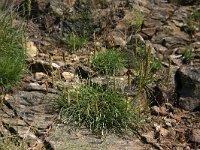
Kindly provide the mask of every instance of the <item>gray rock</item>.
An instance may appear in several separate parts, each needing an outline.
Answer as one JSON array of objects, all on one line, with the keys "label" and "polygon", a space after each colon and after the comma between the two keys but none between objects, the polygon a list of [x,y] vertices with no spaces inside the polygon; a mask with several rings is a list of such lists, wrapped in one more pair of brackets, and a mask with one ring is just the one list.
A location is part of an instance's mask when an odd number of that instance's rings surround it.
[{"label": "gray rock", "polygon": [[53,130],[51,130],[47,139],[55,148],[55,150],[63,150],[67,149],[72,150],[126,150],[131,150],[135,149],[139,150],[143,150],[148,147],[146,146],[143,143],[137,139],[133,138],[130,136],[128,139],[123,137],[124,138],[111,134],[103,138],[99,138],[99,137],[93,134],[88,130],[84,128],[78,129],[79,130],[74,130],[70,127],[66,125],[62,126],[55,126],[54,125]]},{"label": "gray rock", "polygon": [[157,32],[157,33],[152,39],[152,43],[155,44],[161,44],[163,46],[169,48],[167,49],[171,49],[181,46],[186,46],[190,41],[190,39],[188,35],[180,30],[181,29],[177,27],[173,24],[169,24],[169,25],[161,27]]},{"label": "gray rock", "polygon": [[24,121],[33,126],[41,129],[41,128],[45,129],[50,125],[53,123],[55,115],[57,115],[55,107],[56,101],[55,101],[57,97],[55,94],[49,94],[51,93],[46,94],[35,91],[29,92],[23,91],[21,91],[19,92],[13,96],[15,98],[8,101],[10,105],[14,108],[21,118],[23,118]]},{"label": "gray rock", "polygon": [[189,66],[185,66],[177,70],[175,77],[176,85],[176,90],[179,97],[178,103],[180,107],[184,109],[193,111],[196,110],[200,110],[200,67],[194,67],[196,68]]},{"label": "gray rock", "polygon": [[[56,111],[56,100],[59,96],[56,94],[48,93],[44,93],[40,91],[20,91],[15,93],[14,92],[13,96],[6,95],[4,99],[3,100],[3,104],[0,110],[1,123],[3,124],[2,129],[2,130],[0,128],[0,132],[4,130],[6,134],[4,135],[6,136],[10,133],[18,137],[18,141],[25,139],[29,143],[31,147],[39,144],[41,147],[45,147],[47,149],[52,150],[52,146],[46,140],[44,136],[48,131],[49,127],[54,123],[56,115],[57,116],[58,115]],[[44,146],[46,145],[43,143],[45,143],[49,146]],[[38,147],[35,149],[39,149]]]}]

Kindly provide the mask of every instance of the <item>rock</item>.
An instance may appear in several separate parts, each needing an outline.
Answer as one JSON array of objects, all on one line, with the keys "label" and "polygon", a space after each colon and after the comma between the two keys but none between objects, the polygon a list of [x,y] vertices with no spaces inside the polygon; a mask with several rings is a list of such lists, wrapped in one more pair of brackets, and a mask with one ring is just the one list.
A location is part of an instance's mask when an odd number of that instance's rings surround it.
[{"label": "rock", "polygon": [[62,75],[66,81],[70,81],[74,79],[75,77],[76,76],[72,73],[68,72],[63,72]]},{"label": "rock", "polygon": [[78,74],[79,78],[82,79],[87,79],[92,77],[93,75],[93,71],[88,67],[81,65],[80,65],[75,69],[75,73]]},{"label": "rock", "polygon": [[154,9],[156,10],[152,10],[154,11],[150,13],[153,13],[151,15],[152,17],[150,18],[157,20],[163,21],[167,19],[169,17],[170,13],[167,11],[170,9],[162,8],[158,10]]},{"label": "rock", "polygon": [[36,80],[38,80],[47,79],[48,77],[45,73],[41,72],[36,72],[35,75],[34,75]]},{"label": "rock", "polygon": [[26,91],[30,91],[28,92],[34,91],[38,91],[42,93],[51,93],[58,94],[59,92],[55,89],[47,87],[43,85],[39,85],[38,83],[30,83],[30,84],[25,86],[24,89]]},{"label": "rock", "polygon": [[185,66],[179,69],[178,69],[175,75],[176,89],[176,91],[179,97],[178,102],[179,107],[183,108],[184,109],[192,111],[196,110],[200,110],[200,72],[200,67],[194,67],[196,68],[189,66]]},{"label": "rock", "polygon": [[186,133],[185,129],[181,128],[177,128],[179,129],[175,129],[176,133],[177,139],[179,142],[184,143],[186,140],[186,136],[185,138]]},{"label": "rock", "polygon": [[168,87],[170,86],[158,85],[154,85],[156,86],[152,86],[151,101],[151,106],[157,105],[158,106],[162,106],[164,102],[165,103],[168,99],[170,99],[171,94],[174,93],[174,89],[173,86]]},{"label": "rock", "polygon": [[9,104],[17,111],[18,115],[22,117],[24,121],[32,125],[32,126],[39,127],[40,129],[44,128],[43,129],[47,128],[50,124],[52,124],[54,120],[54,116],[58,114],[57,113],[55,107],[56,107],[55,103],[56,103],[55,99],[59,97],[58,96],[54,94],[48,93],[48,94],[37,92],[39,91],[33,91],[29,92],[25,91],[21,91],[14,95],[15,98],[13,99],[9,99]]},{"label": "rock", "polygon": [[191,5],[199,1],[200,0],[181,0],[178,2],[182,5]]},{"label": "rock", "polygon": [[117,46],[124,47],[126,44],[126,40],[123,38],[125,38],[124,34],[121,33],[123,32],[117,31],[112,31],[109,35],[110,39],[107,40],[112,41],[111,43],[113,44],[109,46]]},{"label": "rock", "polygon": [[157,142],[155,138],[153,137],[155,136],[153,131],[151,131],[145,134],[140,135],[145,139],[147,143],[156,143]]},{"label": "rock", "polygon": [[174,20],[173,21],[173,22],[176,26],[181,28],[186,26],[187,24],[180,21]]},{"label": "rock", "polygon": [[160,132],[159,132],[162,137],[166,137],[169,133],[170,132],[166,129],[162,127],[160,128]]},{"label": "rock", "polygon": [[32,73],[41,72],[45,73],[46,74],[51,75],[53,71],[55,71],[61,68],[61,66],[56,63],[52,62],[54,63],[48,64],[50,63],[42,60],[36,60],[32,62],[30,62],[30,66],[29,69]]},{"label": "rock", "polygon": [[164,26],[158,30],[156,35],[152,38],[152,43],[155,44],[161,44],[163,46],[169,48],[167,49],[171,49],[182,46],[186,46],[190,41],[189,35],[181,31],[180,28],[176,27],[174,24],[170,23],[168,24],[170,25]]},{"label": "rock", "polygon": [[[7,129],[8,131],[12,130],[12,135],[18,137],[18,140],[25,139],[28,144],[29,142],[29,146],[33,148],[34,146],[45,147],[44,144],[49,144],[48,141],[44,141],[45,137],[43,137],[48,131],[50,126],[53,124],[54,120],[57,115],[56,108],[56,101],[55,101],[58,97],[58,95],[50,93],[44,93],[36,91],[19,91],[15,93],[14,92],[13,96],[9,96],[7,95],[3,101],[3,105],[1,106],[0,113],[1,121],[2,125],[0,131],[3,128]],[[29,128],[34,128],[34,131]]]},{"label": "rock", "polygon": [[53,63],[51,64],[53,68],[58,69],[61,67],[56,63]]},{"label": "rock", "polygon": [[32,41],[28,41],[26,44],[26,53],[27,57],[32,58],[36,56],[37,56],[38,52],[38,50],[34,43]]},{"label": "rock", "polygon": [[165,121],[165,125],[168,127],[174,127],[176,124],[176,120],[174,119],[166,118],[166,116],[163,120]]},{"label": "rock", "polygon": [[146,34],[149,38],[150,38],[155,34],[157,27],[153,27],[151,28],[144,28],[142,29],[142,33]]},{"label": "rock", "polygon": [[144,144],[138,139],[130,137],[126,138],[127,137],[120,137],[114,134],[110,134],[104,137],[103,139],[93,134],[87,129],[83,128],[75,130],[72,130],[71,127],[64,124],[59,124],[61,125],[57,125],[53,126],[52,130],[50,130],[49,135],[46,139],[53,145],[54,145],[55,150],[65,150],[66,148],[70,150],[120,150],[131,150],[135,149],[139,150],[143,150],[147,148],[149,150],[149,145],[147,146]]},{"label": "rock", "polygon": [[192,129],[190,140],[192,142],[196,143],[200,143],[200,129]]},{"label": "rock", "polygon": [[145,18],[143,23],[144,27],[148,28],[159,27],[163,25],[164,24],[160,21],[155,19],[147,18]]},{"label": "rock", "polygon": [[156,52],[158,52],[162,54],[164,54],[168,49],[160,44],[153,44],[154,49],[155,47]]},{"label": "rock", "polygon": [[165,107],[161,106],[163,107],[154,106],[152,108],[151,106],[152,114],[157,115],[166,116],[168,113]]}]

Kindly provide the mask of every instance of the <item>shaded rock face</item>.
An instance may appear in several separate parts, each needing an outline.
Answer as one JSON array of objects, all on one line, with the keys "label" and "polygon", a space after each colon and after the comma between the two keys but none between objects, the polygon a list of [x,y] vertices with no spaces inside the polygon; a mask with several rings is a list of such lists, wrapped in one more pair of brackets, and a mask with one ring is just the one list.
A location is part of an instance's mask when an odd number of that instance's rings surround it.
[{"label": "shaded rock face", "polygon": [[177,88],[176,90],[179,97],[178,103],[180,107],[184,109],[193,111],[198,110],[200,110],[200,67],[192,68],[194,67],[181,67],[177,72],[175,78],[177,84]]},{"label": "shaded rock face", "polygon": [[[6,95],[3,100],[3,103],[1,107],[0,112],[1,121],[2,125],[0,130],[0,134],[5,136],[6,135],[7,135],[9,131],[10,133],[16,135],[19,139],[27,139],[27,141],[32,147],[36,144],[40,144],[47,149],[51,150],[52,149],[51,145],[47,142],[44,136],[47,134],[49,127],[54,123],[55,117],[56,116],[57,116],[56,108],[57,104],[55,100],[59,98],[58,97],[57,91],[49,89],[49,93],[43,88],[40,86],[28,86],[24,88],[24,91],[20,91],[16,93],[12,96],[10,95]],[[12,131],[9,129],[12,128]]]},{"label": "shaded rock face", "polygon": [[179,0],[179,3],[183,5],[189,5],[199,2],[199,0]]}]

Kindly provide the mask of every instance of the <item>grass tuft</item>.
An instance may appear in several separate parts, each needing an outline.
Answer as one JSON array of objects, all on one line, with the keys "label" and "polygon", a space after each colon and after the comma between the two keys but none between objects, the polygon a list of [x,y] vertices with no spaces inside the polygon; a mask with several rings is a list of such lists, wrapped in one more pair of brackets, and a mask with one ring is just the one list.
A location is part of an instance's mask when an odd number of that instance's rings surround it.
[{"label": "grass tuft", "polygon": [[186,32],[190,34],[194,34],[199,30],[200,20],[200,9],[194,8],[193,9],[191,15],[188,17],[186,21],[187,21],[187,25]]},{"label": "grass tuft", "polygon": [[25,57],[24,52],[25,54],[23,43],[23,35],[24,31],[22,27],[17,27],[13,25],[13,22],[12,13],[4,12],[0,11],[0,60],[0,86],[2,86],[6,89],[8,89],[18,81],[20,80],[22,74],[25,67]]},{"label": "grass tuft", "polygon": [[87,42],[87,37],[85,35],[81,35],[79,36],[73,33],[70,33],[67,37],[66,39],[67,45],[70,49],[75,51],[76,50],[82,48]]},{"label": "grass tuft", "polygon": [[125,61],[122,57],[121,53],[118,50],[114,49],[109,49],[103,52],[98,53],[93,59],[91,65],[92,63],[92,65],[98,72],[102,74],[106,74],[107,76],[107,74],[112,75],[120,71],[125,65]]},{"label": "grass tuft", "polygon": [[122,95],[109,89],[104,89],[99,86],[90,86],[86,85],[80,87],[77,91],[73,91],[65,90],[59,100],[59,105],[62,118],[66,118],[66,122],[70,123],[72,122],[79,127],[83,125],[91,130],[96,133],[104,134],[109,132],[113,132],[118,133],[125,132],[129,127],[129,123],[135,123],[138,118],[137,114],[134,111],[134,107],[131,102]]},{"label": "grass tuft", "polygon": [[191,62],[193,60],[191,59],[195,59],[194,58],[193,48],[189,47],[187,47],[182,51],[181,55],[182,53],[183,58],[183,62],[186,63],[186,64]]}]

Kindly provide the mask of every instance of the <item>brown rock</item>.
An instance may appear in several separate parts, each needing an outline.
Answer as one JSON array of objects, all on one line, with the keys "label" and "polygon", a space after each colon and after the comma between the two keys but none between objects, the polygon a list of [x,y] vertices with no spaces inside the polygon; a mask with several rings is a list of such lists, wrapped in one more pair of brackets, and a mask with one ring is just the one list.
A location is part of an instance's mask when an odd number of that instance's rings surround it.
[{"label": "brown rock", "polygon": [[157,115],[166,116],[168,113],[165,107],[162,107],[154,106],[150,109],[152,109],[152,114]]},{"label": "brown rock", "polygon": [[150,28],[144,28],[142,29],[142,33],[143,33],[149,36],[150,37],[151,37],[155,34],[157,27],[154,27]]},{"label": "brown rock", "polygon": [[46,79],[48,77],[45,73],[41,72],[36,72],[35,75],[35,79],[38,80]]},{"label": "brown rock", "polygon": [[63,72],[62,75],[66,81],[70,81],[74,79],[75,77],[76,76],[72,73],[68,72]]},{"label": "brown rock", "polygon": [[200,129],[193,129],[191,133],[191,136],[190,141],[196,143],[200,143]]},{"label": "brown rock", "polygon": [[160,130],[160,134],[162,137],[166,137],[169,133],[170,132],[166,129],[161,127]]},{"label": "brown rock", "polygon": [[162,26],[163,24],[161,21],[149,18],[146,18],[143,23],[144,27],[145,27],[149,28]]}]

